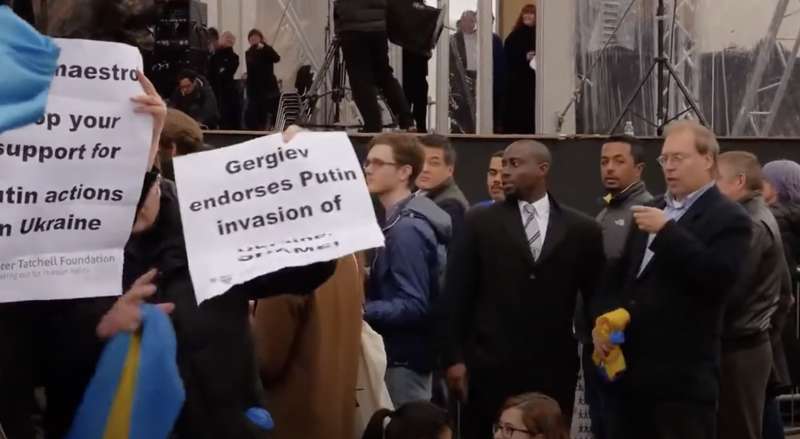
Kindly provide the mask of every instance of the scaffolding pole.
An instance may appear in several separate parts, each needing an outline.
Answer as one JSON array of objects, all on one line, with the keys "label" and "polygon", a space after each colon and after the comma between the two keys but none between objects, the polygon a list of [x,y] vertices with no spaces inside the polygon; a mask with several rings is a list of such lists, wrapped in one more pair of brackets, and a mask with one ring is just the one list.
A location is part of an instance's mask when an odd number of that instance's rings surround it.
[{"label": "scaffolding pole", "polygon": [[[450,87],[450,74],[449,61],[450,37],[449,32],[446,28],[442,33],[437,44],[436,53],[436,131],[441,134],[446,134],[450,133],[449,111]],[[438,0],[438,5],[445,17],[449,17],[449,0]]]},{"label": "scaffolding pole", "polygon": [[753,75],[748,83],[743,100],[742,104],[738,113],[731,135],[736,136],[742,135],[747,122],[755,105],[755,101],[770,59],[772,53],[775,49],[776,38],[785,15],[790,0],[779,0],[772,18],[765,41],[762,44],[759,50]]}]

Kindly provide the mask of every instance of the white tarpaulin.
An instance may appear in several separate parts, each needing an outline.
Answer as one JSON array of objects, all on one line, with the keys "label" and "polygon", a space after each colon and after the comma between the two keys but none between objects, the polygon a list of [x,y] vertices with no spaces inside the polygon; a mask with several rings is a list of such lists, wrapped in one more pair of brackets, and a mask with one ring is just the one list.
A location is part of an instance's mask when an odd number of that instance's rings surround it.
[{"label": "white tarpaulin", "polygon": [[143,94],[136,71],[142,69],[142,59],[136,48],[116,43],[61,39],[55,41],[61,48],[58,71],[52,84],[45,116],[37,123],[0,134],[0,239],[0,279],[4,287],[0,290],[0,302],[88,297],[119,294],[123,262],[123,248],[130,234],[145,171],[152,133],[152,116],[135,114],[131,97]]},{"label": "white tarpaulin", "polygon": [[378,225],[360,166],[352,146],[344,133],[300,133],[289,144],[284,144],[281,135],[267,136],[233,146],[173,159],[190,271],[198,302],[220,295],[235,285],[282,268],[335,259],[354,252],[383,245],[383,235]]}]

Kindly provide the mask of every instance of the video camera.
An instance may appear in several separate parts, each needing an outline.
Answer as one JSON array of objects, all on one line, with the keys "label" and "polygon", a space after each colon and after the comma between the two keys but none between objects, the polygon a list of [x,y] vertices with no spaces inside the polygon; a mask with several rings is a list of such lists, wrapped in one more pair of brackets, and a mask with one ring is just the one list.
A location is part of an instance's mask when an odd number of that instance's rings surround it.
[{"label": "video camera", "polygon": [[387,33],[391,42],[405,49],[418,54],[430,57],[444,28],[444,10],[429,6],[418,0],[388,0],[387,15]]}]

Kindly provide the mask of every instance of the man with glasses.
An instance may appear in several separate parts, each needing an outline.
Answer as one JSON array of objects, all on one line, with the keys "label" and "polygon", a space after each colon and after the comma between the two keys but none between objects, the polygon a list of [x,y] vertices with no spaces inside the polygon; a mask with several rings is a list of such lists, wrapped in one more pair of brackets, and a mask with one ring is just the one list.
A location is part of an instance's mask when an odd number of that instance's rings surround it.
[{"label": "man with glasses", "polygon": [[447,213],[438,207],[429,198],[412,194],[411,189],[423,166],[425,154],[414,136],[400,134],[382,134],[371,140],[364,168],[368,190],[379,200],[386,212],[386,219],[384,228],[385,246],[377,250],[371,268],[367,289],[364,319],[383,336],[387,353],[388,364],[386,383],[395,407],[412,401],[430,400],[432,389],[432,374],[434,360],[431,311],[439,290],[440,273],[446,265],[446,247],[451,235],[451,220]]},{"label": "man with glasses", "polygon": [[[619,265],[609,274],[604,296],[594,303],[598,312],[608,311],[621,307],[629,311],[631,318],[622,348],[629,368],[609,389],[614,396],[609,406],[609,437],[620,439],[654,438],[659,439],[716,439],[716,413],[719,397],[719,369],[723,306],[747,255],[751,233],[751,222],[744,210],[721,194],[715,185],[719,147],[715,136],[710,130],[692,121],[679,121],[669,125],[659,161],[667,183],[667,192],[663,198],[647,206],[632,207],[637,230],[632,231]],[[603,358],[612,348],[595,332],[595,352]]]}]

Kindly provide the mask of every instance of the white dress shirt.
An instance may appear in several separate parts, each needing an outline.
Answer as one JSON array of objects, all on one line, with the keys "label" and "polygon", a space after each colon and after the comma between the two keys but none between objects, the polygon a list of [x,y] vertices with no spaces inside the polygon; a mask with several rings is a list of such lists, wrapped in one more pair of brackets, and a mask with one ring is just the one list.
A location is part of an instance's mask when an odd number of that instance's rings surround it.
[{"label": "white dress shirt", "polygon": [[549,197],[546,193],[542,198],[533,203],[529,203],[525,201],[519,200],[518,202],[520,213],[522,220],[522,224],[526,223],[528,215],[525,210],[525,205],[532,204],[536,211],[536,215],[535,218],[539,227],[539,230],[541,234],[541,238],[538,240],[539,244],[537,255],[541,255],[541,250],[545,241],[549,220],[550,206]]}]

